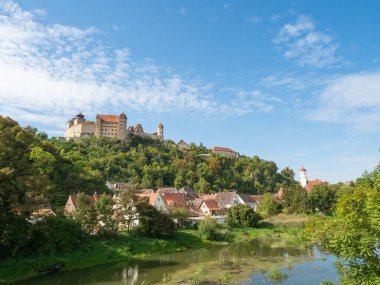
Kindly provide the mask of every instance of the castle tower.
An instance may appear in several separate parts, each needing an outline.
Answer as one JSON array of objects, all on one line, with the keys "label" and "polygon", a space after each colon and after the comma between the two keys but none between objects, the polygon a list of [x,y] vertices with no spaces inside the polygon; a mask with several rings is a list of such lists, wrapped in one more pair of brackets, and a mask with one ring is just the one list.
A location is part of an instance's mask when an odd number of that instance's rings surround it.
[{"label": "castle tower", "polygon": [[306,187],[307,185],[307,173],[306,169],[302,166],[300,170],[300,183],[302,187]]},{"label": "castle tower", "polygon": [[94,134],[96,137],[100,137],[101,133],[101,117],[102,116],[98,115],[96,117],[95,127],[95,131]]},{"label": "castle tower", "polygon": [[161,138],[162,140],[164,137],[164,127],[162,123],[159,123],[157,127],[157,136]]},{"label": "castle tower", "polygon": [[126,139],[127,131],[127,117],[124,112],[119,116],[118,131],[118,139],[124,140]]}]

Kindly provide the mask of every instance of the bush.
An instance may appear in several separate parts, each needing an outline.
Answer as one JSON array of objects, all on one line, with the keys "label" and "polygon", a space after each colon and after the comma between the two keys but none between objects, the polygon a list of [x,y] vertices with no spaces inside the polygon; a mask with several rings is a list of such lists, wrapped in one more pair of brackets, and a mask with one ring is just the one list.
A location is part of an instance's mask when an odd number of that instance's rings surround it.
[{"label": "bush", "polygon": [[72,250],[85,240],[86,236],[79,223],[63,216],[50,216],[41,221],[37,222],[32,228],[30,246],[31,244],[31,249],[40,253],[49,254],[54,254],[63,252],[67,252]]},{"label": "bush", "polygon": [[221,230],[221,226],[217,224],[217,222],[213,219],[209,217],[206,217],[205,219],[201,221],[198,227],[198,233],[201,238],[208,240],[216,240],[214,241],[220,240],[224,240],[228,238],[228,232],[222,229]]},{"label": "bush", "polygon": [[259,219],[259,215],[251,208],[247,205],[245,205],[239,204],[241,205],[236,205],[228,209],[227,216],[227,222],[229,226],[234,227],[253,227],[258,225]]},{"label": "bush", "polygon": [[175,224],[171,218],[166,214],[159,211],[151,205],[143,201],[144,202],[139,202],[135,204],[139,218],[139,225],[137,231],[140,234],[146,236],[159,238],[160,237],[170,237],[174,235],[175,231]]},{"label": "bush", "polygon": [[262,202],[258,205],[257,210],[263,217],[267,217],[275,215],[279,213],[280,211],[280,205],[278,201],[276,201],[276,199],[273,194],[269,193],[265,193],[263,198]]}]

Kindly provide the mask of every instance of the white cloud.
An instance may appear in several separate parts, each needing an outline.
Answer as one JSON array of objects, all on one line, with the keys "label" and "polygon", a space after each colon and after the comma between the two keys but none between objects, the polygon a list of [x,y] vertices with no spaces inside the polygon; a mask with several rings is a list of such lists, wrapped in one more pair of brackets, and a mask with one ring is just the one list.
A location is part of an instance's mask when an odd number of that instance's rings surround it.
[{"label": "white cloud", "polygon": [[274,15],[273,15],[268,19],[272,22],[275,22],[279,20],[280,19],[280,15],[276,14]]},{"label": "white cloud", "polygon": [[231,94],[227,100],[220,100],[212,95],[213,85],[197,80],[188,79],[159,67],[149,60],[138,62],[132,60],[130,51],[126,49],[112,50],[94,37],[100,34],[98,30],[92,27],[85,29],[57,24],[45,25],[38,21],[43,9],[36,13],[24,10],[17,4],[11,1],[0,1],[0,114],[13,116],[16,120],[24,120],[31,124],[46,124],[50,129],[61,122],[62,128],[67,119],[80,110],[90,116],[104,112],[118,112],[130,110],[155,113],[164,112],[197,112],[201,114],[217,114],[221,112],[232,115],[245,114],[254,111],[269,111],[271,107],[264,96],[247,96],[243,98],[238,94]]},{"label": "white cloud", "polygon": [[260,22],[261,22],[262,19],[259,17],[257,16],[253,16],[248,18],[244,21],[248,23],[256,24]]},{"label": "white cloud", "polygon": [[304,16],[300,16],[296,23],[291,24],[289,23],[284,25],[279,32],[274,42],[279,46],[283,53],[283,56],[287,59],[293,59],[301,66],[312,66],[321,68],[336,65],[342,61],[336,54],[336,52],[339,47],[339,42],[334,41],[332,37],[324,33],[317,31],[314,23],[310,17]]},{"label": "white cloud", "polygon": [[307,113],[307,118],[314,120],[323,122],[347,125],[359,130],[370,130],[379,129],[380,125],[380,71],[373,73],[363,73],[341,76],[334,79],[327,83],[326,87],[318,95],[318,101],[316,107]]}]

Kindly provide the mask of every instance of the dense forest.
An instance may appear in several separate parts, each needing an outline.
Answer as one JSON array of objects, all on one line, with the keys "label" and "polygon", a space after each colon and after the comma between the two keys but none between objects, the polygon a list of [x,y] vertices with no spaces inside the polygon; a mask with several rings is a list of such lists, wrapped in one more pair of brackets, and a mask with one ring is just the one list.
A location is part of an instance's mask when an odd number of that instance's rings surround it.
[{"label": "dense forest", "polygon": [[[107,180],[112,181],[129,182],[141,188],[180,187],[186,186],[194,188],[198,193],[206,193],[235,190],[246,193],[257,194],[268,192],[276,192],[280,187],[294,182],[294,173],[291,169],[286,168],[280,172],[274,162],[261,159],[257,156],[232,159],[214,155],[202,145],[198,146],[191,144],[190,149],[184,151],[178,150],[173,141],[162,142],[157,140],[131,135],[124,141],[117,140],[104,137],[100,138],[93,137],[76,142],[59,140],[55,138],[48,139],[45,133],[38,133],[37,129],[30,127],[20,127],[17,122],[9,118],[0,117],[1,145],[0,169],[9,169],[8,177],[15,183],[25,176],[33,180],[27,182],[38,184],[34,188],[44,189],[45,197],[56,206],[61,206],[65,203],[68,194],[80,192],[91,193],[96,192],[100,193],[108,191],[104,184]],[[210,158],[202,158],[199,154],[211,154]]]}]

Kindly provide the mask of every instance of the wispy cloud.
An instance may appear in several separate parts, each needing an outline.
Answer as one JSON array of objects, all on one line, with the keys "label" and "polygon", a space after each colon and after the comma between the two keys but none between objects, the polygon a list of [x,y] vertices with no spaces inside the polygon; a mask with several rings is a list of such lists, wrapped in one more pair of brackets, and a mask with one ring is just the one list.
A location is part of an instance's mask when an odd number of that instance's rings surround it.
[{"label": "wispy cloud", "polygon": [[380,128],[380,71],[373,73],[363,73],[340,76],[328,82],[326,86],[318,95],[318,99],[316,107],[308,112],[307,118],[314,120],[323,122],[347,125],[359,130],[372,130]]},{"label": "wispy cloud", "polygon": [[132,60],[130,49],[112,49],[98,40],[99,32],[97,28],[91,27],[86,29],[59,24],[47,25],[39,21],[42,11],[26,11],[12,1],[0,1],[0,113],[13,116],[17,119],[24,119],[31,124],[45,124],[49,127],[64,125],[65,120],[77,112],[82,111],[92,116],[98,112],[117,112],[130,110],[155,113],[164,112],[197,112],[201,114],[217,114],[221,112],[231,115],[238,115],[256,111],[266,112],[272,108],[264,96],[254,96],[248,92],[245,96],[237,92],[232,94],[224,101],[213,95],[213,84],[185,77],[156,65],[153,61],[136,62]]},{"label": "wispy cloud", "polygon": [[182,15],[186,15],[187,11],[185,6],[182,6],[180,9],[180,14]]},{"label": "wispy cloud", "polygon": [[279,20],[280,19],[280,15],[276,14],[271,16],[270,16],[269,20],[273,22],[275,22]]},{"label": "wispy cloud", "polygon": [[256,16],[251,16],[253,17],[246,18],[245,21],[246,23],[250,23],[255,24],[260,23],[262,19],[260,17]]},{"label": "wispy cloud", "polygon": [[293,59],[301,66],[311,66],[319,68],[333,66],[341,62],[341,58],[335,54],[339,47],[339,43],[333,39],[330,35],[320,32],[316,30],[315,24],[311,18],[307,16],[300,16],[297,21],[298,22],[285,24],[280,30],[274,41],[280,48],[282,51],[283,57],[287,59]]}]

